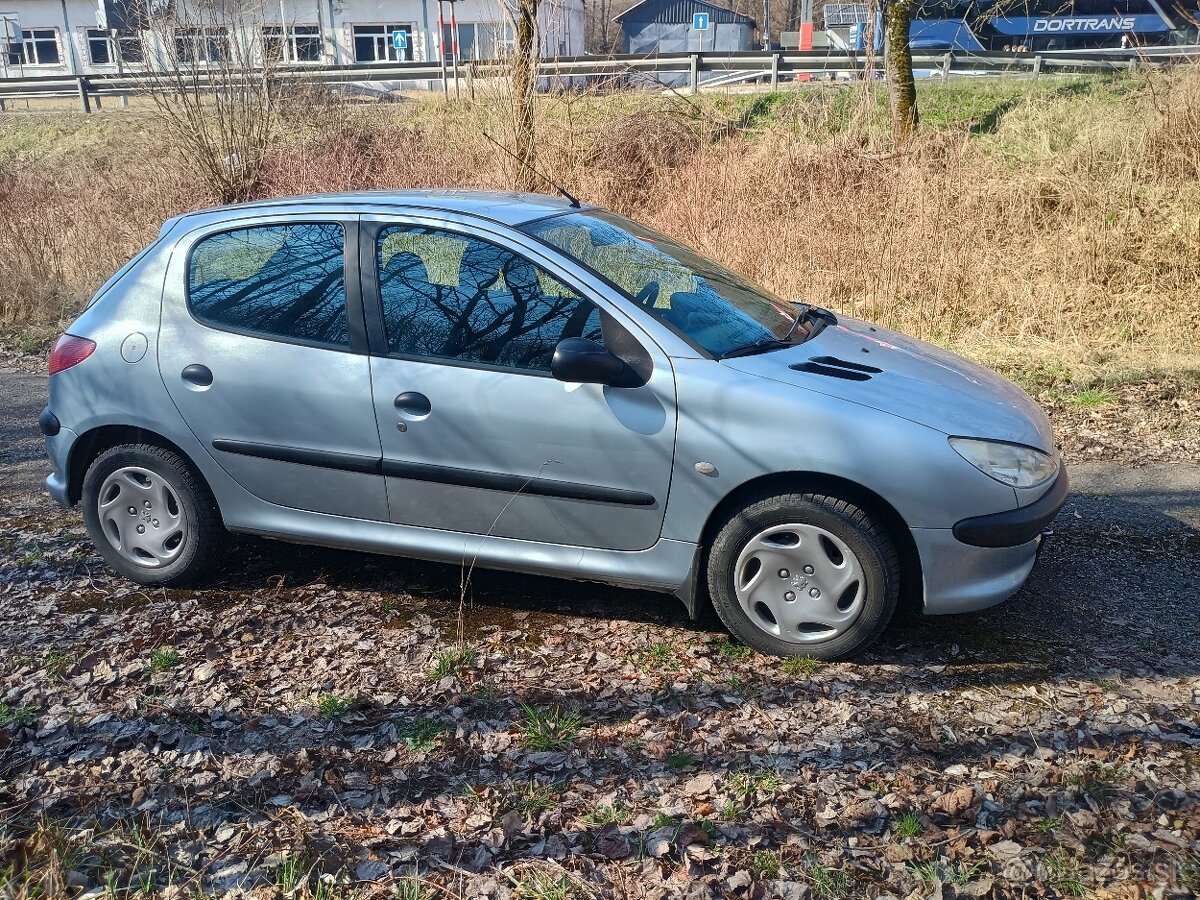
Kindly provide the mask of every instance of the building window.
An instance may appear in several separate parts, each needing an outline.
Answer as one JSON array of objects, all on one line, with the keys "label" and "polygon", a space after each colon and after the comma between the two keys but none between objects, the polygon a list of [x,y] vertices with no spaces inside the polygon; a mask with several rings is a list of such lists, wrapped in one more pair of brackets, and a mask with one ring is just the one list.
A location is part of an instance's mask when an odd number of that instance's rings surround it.
[{"label": "building window", "polygon": [[[413,61],[414,26],[410,23],[394,24],[358,25],[353,26],[354,59],[357,63]],[[395,50],[392,41],[392,33],[398,30],[408,33],[408,46],[402,50]]]},{"label": "building window", "polygon": [[[458,30],[459,60],[485,60],[500,59],[510,55],[514,45],[514,36],[511,24],[506,22],[459,22]],[[454,35],[451,25],[447,23],[443,26],[442,53],[448,59],[452,59]]]},{"label": "building window", "polygon": [[187,64],[204,63],[208,64],[226,62],[230,57],[229,37],[225,28],[187,28],[175,30],[175,44],[177,57],[180,63]]},{"label": "building window", "polygon": [[19,30],[20,38],[9,45],[9,64],[14,66],[33,65],[61,65],[61,58],[58,37],[58,30],[53,28]]},{"label": "building window", "polygon": [[138,35],[119,34],[115,36],[113,32],[105,29],[87,29],[87,38],[90,63],[97,66],[114,65],[119,61],[125,63],[139,63],[143,60],[141,40]]},{"label": "building window", "polygon": [[262,32],[264,57],[275,62],[292,63],[319,63],[323,56],[322,38],[317,25],[290,25],[288,26],[264,26]]}]

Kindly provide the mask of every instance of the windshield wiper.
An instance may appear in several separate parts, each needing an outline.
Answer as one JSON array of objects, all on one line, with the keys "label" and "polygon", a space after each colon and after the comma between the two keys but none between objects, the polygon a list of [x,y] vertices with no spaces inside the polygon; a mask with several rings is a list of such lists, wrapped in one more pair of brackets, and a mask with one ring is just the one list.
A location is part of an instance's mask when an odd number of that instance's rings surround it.
[{"label": "windshield wiper", "polygon": [[[765,338],[733,349],[722,354],[723,359],[757,354],[799,345],[813,338],[829,325],[836,324],[836,317],[829,310],[804,303],[801,310],[786,334],[783,338]],[[797,335],[802,332],[802,336],[797,339]]]},{"label": "windshield wiper", "polygon": [[792,341],[773,338],[768,338],[735,348],[722,354],[722,359],[751,355],[794,346]]}]

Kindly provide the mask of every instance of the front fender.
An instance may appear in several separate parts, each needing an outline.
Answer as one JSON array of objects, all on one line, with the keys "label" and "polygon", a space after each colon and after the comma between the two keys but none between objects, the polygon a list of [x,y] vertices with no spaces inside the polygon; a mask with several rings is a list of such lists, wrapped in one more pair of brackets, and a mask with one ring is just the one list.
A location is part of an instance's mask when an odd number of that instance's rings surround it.
[{"label": "front fender", "polygon": [[[678,387],[679,427],[674,471],[662,536],[675,540],[699,542],[708,519],[721,500],[746,482],[764,475],[794,472],[822,473],[860,485],[887,501],[910,528],[950,528],[963,518],[1014,509],[1018,504],[1014,490],[985,476],[954,452],[941,432],[870,407],[737,371],[712,360],[673,359]],[[714,469],[706,475],[695,466],[708,462]]]}]

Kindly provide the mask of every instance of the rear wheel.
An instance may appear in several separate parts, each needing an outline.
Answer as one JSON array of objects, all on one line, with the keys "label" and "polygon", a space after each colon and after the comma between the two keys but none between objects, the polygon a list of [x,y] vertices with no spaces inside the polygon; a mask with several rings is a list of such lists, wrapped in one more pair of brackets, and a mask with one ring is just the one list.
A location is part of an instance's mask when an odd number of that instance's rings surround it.
[{"label": "rear wheel", "polygon": [[824,659],[844,658],[861,651],[880,636],[894,613],[899,593],[899,565],[895,546],[884,528],[866,512],[845,500],[823,494],[770,494],[753,501],[725,520],[711,545],[707,567],[708,587],[717,613],[735,636],[758,651],[783,656],[808,656]]},{"label": "rear wheel", "polygon": [[103,452],[90,465],[82,485],[83,514],[90,536],[110,566],[133,581],[146,585],[171,586],[194,581],[209,568],[224,534],[219,512],[209,489],[186,461],[171,450],[151,445],[122,445]]}]

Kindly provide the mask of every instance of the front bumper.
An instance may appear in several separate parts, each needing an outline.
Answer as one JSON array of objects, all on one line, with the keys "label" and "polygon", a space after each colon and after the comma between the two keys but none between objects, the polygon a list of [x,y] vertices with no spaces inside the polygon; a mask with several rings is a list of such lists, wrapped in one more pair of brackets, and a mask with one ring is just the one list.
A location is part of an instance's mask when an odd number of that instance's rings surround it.
[{"label": "front bumper", "polygon": [[926,614],[949,614],[975,611],[1000,603],[1017,592],[1031,573],[1042,546],[1042,533],[1064,504],[1069,488],[1069,477],[1063,467],[1054,483],[1040,498],[1025,506],[1013,510],[965,519],[948,529],[912,529],[922,567],[924,586],[924,610]]},{"label": "front bumper", "polygon": [[1069,477],[1065,467],[1060,467],[1059,475],[1050,488],[1038,499],[1027,505],[1008,511],[964,519],[955,524],[952,530],[955,538],[965,544],[977,547],[996,548],[1017,547],[1033,540],[1044,531],[1064,504],[1069,490]]},{"label": "front bumper", "polygon": [[1025,582],[1034,566],[1041,542],[1040,537],[1017,547],[992,548],[976,547],[964,544],[955,538],[951,529],[930,529],[914,528],[912,532],[919,553],[924,583],[924,613],[931,615],[966,613],[990,607],[1011,597]]}]

